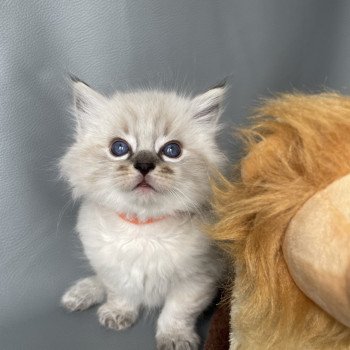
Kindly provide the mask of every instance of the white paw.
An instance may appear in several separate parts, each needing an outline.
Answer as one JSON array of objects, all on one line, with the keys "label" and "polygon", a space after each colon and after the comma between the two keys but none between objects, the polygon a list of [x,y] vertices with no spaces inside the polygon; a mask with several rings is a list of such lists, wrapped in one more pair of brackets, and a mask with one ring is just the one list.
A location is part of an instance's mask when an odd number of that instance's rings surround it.
[{"label": "white paw", "polygon": [[196,350],[199,348],[199,344],[200,340],[197,334],[194,333],[190,334],[179,334],[175,333],[173,334],[159,334],[156,339],[157,343],[157,350]]},{"label": "white paw", "polygon": [[128,328],[134,324],[138,316],[137,312],[128,310],[128,311],[115,308],[115,306],[108,303],[106,303],[99,307],[98,312],[97,312],[100,324],[110,329],[114,329],[120,331]]},{"label": "white paw", "polygon": [[103,287],[98,280],[94,277],[90,277],[78,281],[70,288],[67,291],[63,296],[61,300],[61,303],[63,307],[70,311],[83,311],[96,304],[102,302],[104,295],[104,291]]}]

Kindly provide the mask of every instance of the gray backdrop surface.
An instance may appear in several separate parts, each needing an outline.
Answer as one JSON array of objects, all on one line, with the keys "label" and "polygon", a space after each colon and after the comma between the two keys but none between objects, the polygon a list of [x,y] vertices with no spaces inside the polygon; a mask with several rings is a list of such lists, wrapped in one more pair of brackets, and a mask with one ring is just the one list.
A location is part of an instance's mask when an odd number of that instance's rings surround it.
[{"label": "gray backdrop surface", "polygon": [[[78,314],[66,314],[58,305],[61,294],[70,283],[89,272],[73,229],[76,209],[69,201],[69,194],[65,185],[57,181],[56,161],[63,153],[70,141],[72,121],[68,111],[71,98],[65,74],[70,71],[103,92],[142,86],[185,86],[197,92],[228,76],[231,87],[227,97],[227,107],[223,120],[228,126],[219,140],[233,161],[238,157],[237,146],[230,136],[230,126],[242,124],[249,108],[259,97],[290,90],[318,91],[325,87],[348,93],[350,84],[350,2],[333,0],[157,0],[107,0],[103,1],[71,0],[0,0],[0,178],[1,182],[0,203],[1,230],[0,235],[0,350],[117,349],[154,349],[154,317],[141,319],[135,327],[122,333],[104,330],[98,325],[94,310]],[[201,335],[205,334],[210,311],[199,322]]]}]

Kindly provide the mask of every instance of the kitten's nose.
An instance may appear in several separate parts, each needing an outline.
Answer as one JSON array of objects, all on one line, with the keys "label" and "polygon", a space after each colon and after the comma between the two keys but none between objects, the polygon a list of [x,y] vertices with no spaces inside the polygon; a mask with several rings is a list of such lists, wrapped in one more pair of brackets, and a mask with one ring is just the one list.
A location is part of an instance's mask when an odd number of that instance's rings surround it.
[{"label": "kitten's nose", "polygon": [[135,164],[134,162],[134,167],[141,172],[141,174],[145,176],[148,173],[155,168],[155,164],[153,163],[147,162],[136,162]]}]

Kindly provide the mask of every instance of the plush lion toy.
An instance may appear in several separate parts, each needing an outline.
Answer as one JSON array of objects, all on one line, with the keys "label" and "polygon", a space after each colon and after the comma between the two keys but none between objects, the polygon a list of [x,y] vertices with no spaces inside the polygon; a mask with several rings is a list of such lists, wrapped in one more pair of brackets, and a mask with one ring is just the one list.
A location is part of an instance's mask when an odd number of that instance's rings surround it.
[{"label": "plush lion toy", "polygon": [[230,349],[279,349],[283,350],[350,349],[350,98],[333,93],[325,93],[316,95],[288,94],[266,102],[257,111],[253,126],[242,131],[246,147],[246,157],[240,162],[239,175],[233,182],[225,180],[216,187],[216,209],[220,219],[213,229],[212,234],[230,253],[235,271],[231,304],[231,320]]}]

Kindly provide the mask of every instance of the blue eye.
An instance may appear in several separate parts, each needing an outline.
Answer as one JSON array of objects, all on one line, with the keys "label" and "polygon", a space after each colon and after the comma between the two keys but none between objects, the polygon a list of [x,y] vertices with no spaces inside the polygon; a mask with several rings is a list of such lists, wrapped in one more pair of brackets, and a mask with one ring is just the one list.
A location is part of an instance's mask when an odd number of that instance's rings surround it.
[{"label": "blue eye", "polygon": [[130,150],[130,148],[127,142],[123,140],[120,139],[113,142],[110,149],[112,154],[117,157],[119,157],[127,154]]},{"label": "blue eye", "polygon": [[161,151],[166,157],[172,158],[176,158],[180,156],[181,154],[181,148],[179,144],[176,142],[172,141],[164,145]]}]

